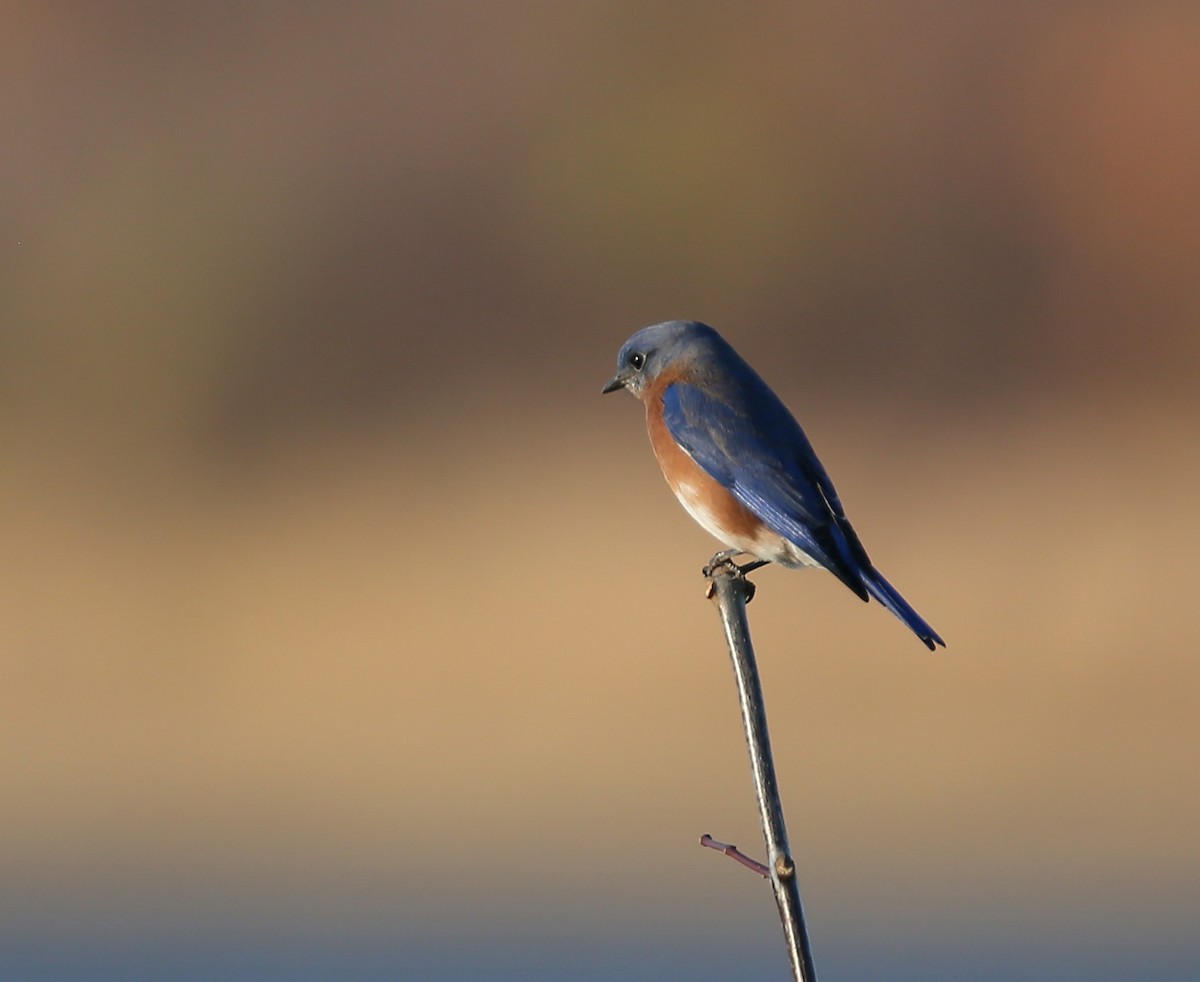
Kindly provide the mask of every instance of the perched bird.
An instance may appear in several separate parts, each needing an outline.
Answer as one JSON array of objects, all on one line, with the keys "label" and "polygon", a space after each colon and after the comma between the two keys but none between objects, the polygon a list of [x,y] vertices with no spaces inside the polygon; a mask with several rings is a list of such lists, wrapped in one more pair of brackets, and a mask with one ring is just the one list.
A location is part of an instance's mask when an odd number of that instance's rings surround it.
[{"label": "perched bird", "polygon": [[689,514],[719,540],[731,547],[729,556],[745,553],[760,561],[749,568],[772,562],[788,567],[823,566],[865,602],[872,597],[899,618],[932,650],[945,642],[875,568],[845,514],[835,488],[798,422],[765,382],[713,328],[699,322],[669,321],[639,330],[619,349],[617,372],[601,391],[627,390],[644,403],[650,442],[666,480]]}]

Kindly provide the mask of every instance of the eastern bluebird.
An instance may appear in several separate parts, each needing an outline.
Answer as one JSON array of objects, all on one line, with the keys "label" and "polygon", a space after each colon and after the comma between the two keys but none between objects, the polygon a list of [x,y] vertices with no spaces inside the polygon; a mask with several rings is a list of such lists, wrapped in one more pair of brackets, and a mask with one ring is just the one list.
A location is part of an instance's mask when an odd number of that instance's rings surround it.
[{"label": "eastern bluebird", "polygon": [[625,388],[644,403],[650,442],[667,482],[691,517],[718,539],[732,548],[729,555],[744,554],[788,567],[818,566],[827,569],[865,602],[872,596],[901,620],[932,650],[945,642],[894,589],[872,563],[845,514],[835,488],[800,426],[775,393],[713,328],[698,322],[671,321],[638,330],[619,350],[617,372],[602,391],[606,393]]}]

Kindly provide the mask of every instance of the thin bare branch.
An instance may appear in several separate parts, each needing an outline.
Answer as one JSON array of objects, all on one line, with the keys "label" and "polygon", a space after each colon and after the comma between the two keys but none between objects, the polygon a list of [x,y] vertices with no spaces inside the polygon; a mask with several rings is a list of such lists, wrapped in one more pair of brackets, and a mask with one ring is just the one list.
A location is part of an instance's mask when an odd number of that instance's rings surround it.
[{"label": "thin bare branch", "polygon": [[699,840],[701,845],[720,852],[761,876],[769,879],[769,870],[767,866],[741,852],[739,848],[735,845],[723,843],[714,839],[711,835],[703,834]]},{"label": "thin bare branch", "polygon": [[733,666],[767,855],[767,876],[773,887],[794,978],[798,982],[817,982],[799,894],[795,866],[789,850],[782,806],[770,748],[765,707],[746,615],[746,604],[753,593],[752,586],[731,558],[718,553],[704,570],[709,583],[707,595],[715,600],[719,610]]}]

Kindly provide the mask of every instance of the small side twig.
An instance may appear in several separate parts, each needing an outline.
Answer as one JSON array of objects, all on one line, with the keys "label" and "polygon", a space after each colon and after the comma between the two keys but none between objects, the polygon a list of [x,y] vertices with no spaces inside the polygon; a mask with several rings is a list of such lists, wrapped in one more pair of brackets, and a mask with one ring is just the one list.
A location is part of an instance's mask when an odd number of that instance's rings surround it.
[{"label": "small side twig", "polygon": [[794,978],[798,982],[816,982],[816,975],[800,899],[794,862],[789,850],[782,806],[771,753],[765,706],[746,615],[746,604],[753,593],[752,586],[728,554],[717,554],[703,572],[709,581],[708,597],[716,599],[732,661],[750,759],[753,780],[767,851],[767,875],[773,887]]},{"label": "small side twig", "polygon": [[700,845],[718,851],[756,873],[765,878],[769,878],[769,870],[767,866],[741,852],[736,845],[723,843],[715,839],[710,835],[705,834],[700,837]]}]

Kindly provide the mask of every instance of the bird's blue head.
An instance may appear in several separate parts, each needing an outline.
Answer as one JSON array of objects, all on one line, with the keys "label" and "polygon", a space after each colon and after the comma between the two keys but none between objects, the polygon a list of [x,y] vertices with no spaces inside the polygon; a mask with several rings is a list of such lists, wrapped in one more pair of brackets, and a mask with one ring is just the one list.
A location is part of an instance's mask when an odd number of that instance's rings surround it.
[{"label": "bird's blue head", "polygon": [[654,325],[640,330],[627,340],[619,351],[617,359],[617,372],[601,391],[606,394],[623,388],[638,398],[666,370],[678,367],[681,362],[691,360],[696,354],[713,345],[722,343],[720,337],[714,329],[700,322],[675,320]]}]

